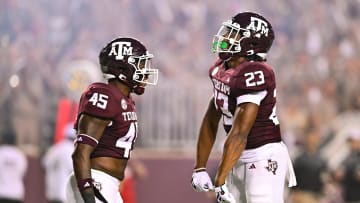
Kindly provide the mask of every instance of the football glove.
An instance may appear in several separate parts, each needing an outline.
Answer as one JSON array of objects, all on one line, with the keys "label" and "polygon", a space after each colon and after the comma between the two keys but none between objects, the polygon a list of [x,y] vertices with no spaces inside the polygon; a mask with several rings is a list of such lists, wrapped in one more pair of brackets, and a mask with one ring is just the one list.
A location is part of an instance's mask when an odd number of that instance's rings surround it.
[{"label": "football glove", "polygon": [[229,191],[226,185],[224,184],[222,185],[217,187],[216,186],[214,190],[216,195],[217,201],[220,203],[236,203],[235,199],[231,193]]},{"label": "football glove", "polygon": [[200,192],[207,192],[213,190],[214,188],[213,184],[210,178],[208,173],[207,173],[205,168],[201,168],[199,169],[195,169],[192,175],[192,178],[191,183],[195,191]]}]

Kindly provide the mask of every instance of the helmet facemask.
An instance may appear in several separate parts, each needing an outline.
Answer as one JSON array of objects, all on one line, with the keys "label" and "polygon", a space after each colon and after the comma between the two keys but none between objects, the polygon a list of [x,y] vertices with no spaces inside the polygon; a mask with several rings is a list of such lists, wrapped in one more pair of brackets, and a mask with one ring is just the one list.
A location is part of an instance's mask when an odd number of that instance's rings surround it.
[{"label": "helmet facemask", "polygon": [[[212,50],[214,53],[218,53],[220,57],[224,60],[228,59],[232,56],[241,52],[242,51],[241,42],[244,38],[249,38],[251,34],[250,30],[239,27],[241,26],[237,23],[232,23],[230,19],[229,21],[224,22],[213,39]],[[221,57],[221,56],[225,56],[226,57]]]},{"label": "helmet facemask", "polygon": [[146,51],[146,54],[139,56],[129,56],[128,61],[129,64],[133,66],[135,70],[132,79],[136,82],[142,84],[156,85],[158,80],[158,69],[153,69],[151,66],[151,60],[154,56]]}]

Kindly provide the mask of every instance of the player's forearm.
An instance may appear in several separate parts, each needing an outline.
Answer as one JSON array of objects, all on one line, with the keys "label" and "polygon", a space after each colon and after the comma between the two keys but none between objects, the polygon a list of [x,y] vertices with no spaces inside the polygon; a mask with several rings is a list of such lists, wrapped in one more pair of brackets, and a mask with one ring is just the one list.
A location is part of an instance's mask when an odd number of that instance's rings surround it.
[{"label": "player's forearm", "polygon": [[81,153],[81,151],[77,149],[76,149],[72,156],[74,172],[79,189],[82,197],[85,203],[95,203],[95,195],[92,186],[92,182],[88,183],[91,185],[85,186],[84,184],[89,181],[84,181],[91,179],[91,174],[90,167],[91,169],[90,159],[90,155],[87,153]]},{"label": "player's forearm", "polygon": [[197,145],[197,150],[196,159],[195,168],[200,168],[205,167],[212,149],[213,145],[215,141],[215,135],[210,135],[209,133],[203,134],[200,133],[199,138]]},{"label": "player's forearm", "polygon": [[90,170],[91,166],[90,159],[90,153],[84,152],[84,150],[79,149],[81,147],[78,147],[78,148],[77,147],[72,155],[73,167],[75,175],[75,177],[79,180],[87,178],[91,178],[91,174]]},{"label": "player's forearm", "polygon": [[218,129],[218,124],[221,117],[221,113],[220,112],[216,110],[213,99],[209,101],[209,105],[201,125],[199,134],[198,138],[197,147],[196,159],[195,168],[200,168],[205,167],[212,149],[214,143],[216,138],[216,134]]},{"label": "player's forearm", "polygon": [[91,178],[90,166],[90,162],[86,161],[82,162],[84,163],[78,162],[77,163],[79,164],[74,164],[75,169],[74,169],[77,182],[81,195],[85,203],[95,203],[95,194],[93,189],[92,182],[89,184],[92,184],[85,189],[85,186],[82,180],[85,180]]},{"label": "player's forearm", "polygon": [[227,176],[239,159],[239,158],[246,146],[246,142],[247,142],[246,136],[242,136],[242,137],[229,134],[224,145],[224,149],[222,157],[217,173],[215,180],[215,186],[219,186],[224,184]]}]

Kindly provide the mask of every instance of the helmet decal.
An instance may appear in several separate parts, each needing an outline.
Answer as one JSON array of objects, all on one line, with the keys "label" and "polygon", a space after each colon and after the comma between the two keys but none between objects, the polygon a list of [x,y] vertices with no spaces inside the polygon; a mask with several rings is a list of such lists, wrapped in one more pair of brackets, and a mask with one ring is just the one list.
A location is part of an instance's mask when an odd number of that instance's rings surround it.
[{"label": "helmet decal", "polygon": [[133,55],[133,47],[131,47],[131,42],[115,42],[111,44],[111,49],[109,53],[109,56],[116,55],[115,59],[120,60],[124,59],[124,55]]},{"label": "helmet decal", "polygon": [[246,28],[246,29],[252,30],[261,34],[268,36],[269,32],[269,30],[268,23],[265,21],[259,18],[251,16],[250,19],[250,23]]}]

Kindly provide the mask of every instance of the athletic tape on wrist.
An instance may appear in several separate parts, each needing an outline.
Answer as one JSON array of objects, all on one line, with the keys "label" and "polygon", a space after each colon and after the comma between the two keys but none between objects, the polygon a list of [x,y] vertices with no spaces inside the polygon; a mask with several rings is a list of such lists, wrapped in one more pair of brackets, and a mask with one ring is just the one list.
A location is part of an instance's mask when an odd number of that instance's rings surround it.
[{"label": "athletic tape on wrist", "polygon": [[96,139],[88,135],[84,134],[78,134],[76,139],[76,143],[86,144],[91,146],[95,148],[97,146],[98,142]]},{"label": "athletic tape on wrist", "polygon": [[88,188],[94,187],[93,186],[93,179],[91,178],[86,178],[78,180],[77,179],[77,184],[80,191],[82,191]]}]

